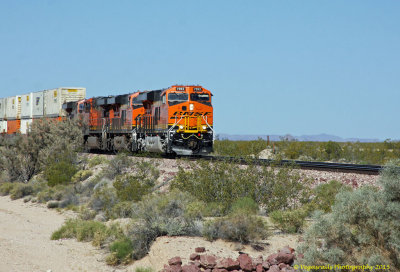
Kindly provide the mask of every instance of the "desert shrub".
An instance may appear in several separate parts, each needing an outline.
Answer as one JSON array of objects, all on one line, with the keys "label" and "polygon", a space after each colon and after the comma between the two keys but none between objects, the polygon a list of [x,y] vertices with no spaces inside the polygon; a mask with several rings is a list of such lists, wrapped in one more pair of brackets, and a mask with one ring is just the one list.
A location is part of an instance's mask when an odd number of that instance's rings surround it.
[{"label": "desert shrub", "polygon": [[139,201],[145,195],[151,192],[151,189],[154,184],[152,183],[146,183],[147,179],[143,179],[140,177],[132,175],[125,175],[123,176],[118,176],[113,184],[117,194],[118,198],[122,201]]},{"label": "desert shrub", "polygon": [[148,162],[141,161],[132,165],[133,169],[130,174],[121,175],[117,176],[115,181],[113,185],[116,190],[118,198],[122,201],[139,201],[145,195],[151,192],[154,185],[159,175],[158,169],[152,164]]},{"label": "desert shrub", "polygon": [[51,209],[56,208],[60,207],[59,206],[59,201],[49,201],[47,204],[47,208]]},{"label": "desert shrub", "polygon": [[303,208],[293,210],[277,211],[272,211],[269,215],[272,222],[275,226],[284,232],[289,233],[297,233],[303,230],[304,225],[306,216],[307,216],[308,212],[307,210]]},{"label": "desert shrub", "polygon": [[63,226],[52,234],[51,239],[56,240],[63,238],[75,238],[79,241],[92,241],[96,232],[106,232],[107,227],[103,223],[95,221],[86,221],[78,219],[68,219]]},{"label": "desert shrub", "polygon": [[242,211],[251,214],[256,214],[258,210],[258,204],[252,199],[248,197],[238,198],[235,202],[234,201],[231,207],[231,211],[234,213]]},{"label": "desert shrub", "polygon": [[91,170],[80,170],[76,172],[71,179],[72,182],[78,182],[83,181],[90,177],[93,173]]},{"label": "desert shrub", "polygon": [[383,190],[368,186],[364,186],[354,191],[342,191],[337,194],[331,213],[326,214],[316,213],[315,222],[305,233],[304,240],[298,251],[304,254],[304,258],[299,262],[306,264],[319,265],[337,263],[360,265],[390,265],[392,270],[400,269],[400,188],[400,169],[394,164],[390,164],[382,171],[379,181]]},{"label": "desert shrub", "polygon": [[110,251],[116,254],[115,255],[115,256],[119,261],[120,262],[129,258],[131,253],[132,253],[133,249],[132,243],[129,239],[125,238],[124,239],[118,240],[113,242],[110,246]]},{"label": "desert shrub", "polygon": [[44,176],[47,181],[49,186],[54,186],[60,184],[66,184],[70,183],[73,176],[78,170],[76,166],[74,165],[73,160],[74,155],[66,152],[65,152],[53,157],[51,161],[49,160],[47,164],[44,169]]},{"label": "desert shrub", "polygon": [[18,181],[27,182],[43,168],[55,156],[68,150],[72,152],[80,149],[82,141],[82,132],[78,125],[74,122],[69,120],[62,122],[57,122],[46,120],[41,120],[32,123],[30,132],[26,135],[18,135],[3,144],[0,148],[0,170],[6,171],[11,181]]},{"label": "desert shrub", "polygon": [[248,213],[244,210],[240,210],[230,214],[226,217],[218,218],[207,222],[204,227],[203,234],[206,238],[210,240],[214,240],[219,238],[230,241],[236,241],[242,243],[248,243],[248,242],[266,238],[268,233],[266,226],[262,219]]},{"label": "desert shrub", "polygon": [[134,209],[136,208],[136,205],[130,201],[122,201],[124,202],[120,202],[113,206],[112,210],[111,215],[110,217],[114,219],[119,218],[128,218],[132,217],[134,213]]},{"label": "desert shrub", "polygon": [[342,190],[351,190],[351,187],[343,185],[343,184],[338,181],[332,179],[329,183],[321,184],[314,188],[313,191],[314,197],[310,204],[310,210],[321,210],[324,212],[330,212],[335,200],[335,197],[338,192]]},{"label": "desert shrub", "polygon": [[95,166],[102,164],[108,163],[108,160],[105,158],[101,156],[95,156],[90,159],[89,158],[88,165],[91,169],[92,168]]},{"label": "desert shrub", "polygon": [[93,220],[97,214],[96,211],[90,209],[85,206],[81,206],[78,211],[79,213],[79,219],[86,220]]},{"label": "desert shrub", "polygon": [[123,174],[129,166],[131,162],[130,158],[128,157],[126,153],[120,152],[114,158],[110,160],[106,169],[105,170],[105,174],[108,178],[112,179],[119,175]]},{"label": "desert shrub", "polygon": [[11,191],[17,183],[7,182],[5,182],[0,184],[0,195],[3,196],[10,194]]},{"label": "desert shrub", "polygon": [[331,141],[327,141],[329,142],[324,143],[324,147],[325,155],[327,160],[332,160],[332,159],[336,160],[340,158],[341,157],[342,149],[339,143]]},{"label": "desert shrub", "polygon": [[154,272],[154,270],[152,268],[148,267],[139,267],[135,269],[135,272]]},{"label": "desert shrub", "polygon": [[[57,230],[51,235],[51,240],[57,240],[63,238],[75,238],[79,241],[91,241],[93,246],[101,247],[107,244],[111,244],[115,241],[128,241],[127,237],[126,237],[118,224],[113,224],[109,227],[100,222],[94,221],[87,221],[79,219],[69,219]],[[118,244],[114,247],[117,254],[118,254],[115,260],[116,265],[120,260],[118,256],[122,256],[126,249],[125,245]]]},{"label": "desert shrub", "polygon": [[168,235],[172,236],[183,235],[200,235],[200,222],[196,216],[188,212],[188,206],[193,200],[193,196],[174,190],[169,193],[162,195],[145,196],[138,204],[134,212],[133,219],[135,220],[129,228],[128,233],[128,238],[132,241],[133,249],[132,258],[139,259],[147,254],[152,242],[159,236]]},{"label": "desert shrub", "polygon": [[204,161],[192,166],[192,171],[186,170],[180,168],[178,174],[171,183],[171,188],[176,188],[183,191],[187,191],[199,200],[207,203],[216,202],[223,206],[223,214],[227,214],[229,211],[233,202],[240,198],[245,197],[255,200],[258,204],[262,204],[266,207],[268,211],[283,209],[295,208],[309,201],[310,195],[310,189],[308,185],[309,180],[303,178],[289,166],[277,168],[273,167],[250,165],[246,167],[239,167],[234,164],[226,162],[211,162]]},{"label": "desert shrub", "polygon": [[50,187],[51,188],[46,188],[43,190],[39,192],[38,192],[36,196],[39,203],[45,203],[56,198],[54,197],[55,191],[55,189]]},{"label": "desert shrub", "polygon": [[186,216],[187,216],[191,218],[201,219],[204,216],[209,216],[204,214],[204,208],[206,205],[205,203],[200,201],[194,200],[194,201],[187,204],[186,207],[185,212]]},{"label": "desert shrub", "polygon": [[241,141],[219,140],[214,141],[214,153],[219,154],[217,155],[232,156],[241,157],[256,156],[263,150],[267,148],[267,142],[261,138],[257,140],[249,141]]},{"label": "desert shrub", "polygon": [[219,202],[208,202],[210,203],[205,203],[201,212],[204,217],[216,217],[223,216],[226,214],[227,210],[226,204]]},{"label": "desert shrub", "polygon": [[105,186],[95,189],[95,190],[88,204],[89,207],[94,210],[98,212],[102,210],[109,219],[111,217],[113,213],[113,209],[114,205],[118,203],[118,199],[115,188],[110,188],[106,186]]},{"label": "desert shrub", "polygon": [[31,195],[33,192],[33,188],[31,185],[20,183],[16,183],[15,185],[10,192],[10,198],[14,200],[17,199],[25,197],[23,196]]}]

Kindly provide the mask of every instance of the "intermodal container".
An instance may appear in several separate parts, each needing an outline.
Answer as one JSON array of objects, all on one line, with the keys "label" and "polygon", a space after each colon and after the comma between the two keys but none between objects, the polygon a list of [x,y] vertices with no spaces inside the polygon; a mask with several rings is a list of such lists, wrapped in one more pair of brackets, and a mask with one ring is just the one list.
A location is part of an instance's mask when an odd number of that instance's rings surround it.
[{"label": "intermodal container", "polygon": [[71,102],[80,100],[85,98],[86,94],[86,88],[76,87],[62,87],[58,88],[44,91],[44,117],[53,117],[66,116],[66,112],[62,109],[62,105],[67,102]]},{"label": "intermodal container", "polygon": [[19,133],[20,131],[20,124],[21,120],[19,119],[15,119],[17,120],[7,120],[7,134],[12,134]]},{"label": "intermodal container", "polygon": [[8,101],[4,98],[0,98],[0,120],[4,120],[6,116],[5,117],[6,109],[6,101]]},{"label": "intermodal container", "polygon": [[1,122],[0,120],[0,134],[7,133],[7,122],[6,120],[2,120]]},{"label": "intermodal container", "polygon": [[6,113],[5,113],[7,121],[8,120],[13,120],[18,119],[20,118],[21,108],[21,96],[17,95],[18,96],[7,97],[6,100]]},{"label": "intermodal container", "polygon": [[31,92],[32,93],[25,94],[21,96],[21,119],[27,119],[32,118],[33,110],[33,93]]},{"label": "intermodal container", "polygon": [[35,118],[39,118],[43,117],[44,113],[44,92],[46,91],[41,91],[37,92],[34,92],[32,95],[32,117]]},{"label": "intermodal container", "polygon": [[30,127],[32,123],[32,119],[21,119],[21,121],[20,130],[21,134],[27,134],[25,133],[29,132]]}]

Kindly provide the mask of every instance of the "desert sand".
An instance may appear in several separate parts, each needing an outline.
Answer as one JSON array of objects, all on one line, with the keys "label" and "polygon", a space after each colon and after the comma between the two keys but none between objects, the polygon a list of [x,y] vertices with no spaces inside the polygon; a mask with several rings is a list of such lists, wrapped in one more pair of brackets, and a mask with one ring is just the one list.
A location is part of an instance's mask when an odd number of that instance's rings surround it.
[{"label": "desert sand", "polygon": [[51,233],[60,227],[68,216],[62,215],[56,211],[47,209],[44,205],[29,203],[24,203],[23,200],[12,200],[7,196],[2,196],[0,200],[0,271],[9,272],[17,272],[50,271],[54,272],[65,271],[115,271],[115,269],[106,265],[103,260],[104,259],[102,251],[93,247],[90,243],[82,243],[72,239],[55,241],[50,240]]},{"label": "desert sand", "polygon": [[134,271],[138,267],[150,267],[157,271],[163,268],[163,265],[168,263],[168,259],[177,256],[182,256],[183,263],[187,263],[189,256],[196,247],[206,247],[206,254],[214,254],[221,257],[238,257],[238,250],[248,253],[254,258],[260,255],[268,256],[284,246],[288,245],[295,248],[297,244],[298,236],[294,235],[275,235],[267,240],[263,251],[256,251],[250,246],[241,247],[240,245],[219,240],[211,242],[199,237],[160,237],[154,242],[148,255],[142,259],[127,266],[112,267],[106,265],[104,260],[106,255],[105,250],[97,249],[89,243],[78,242],[74,239],[64,239],[57,241],[50,240],[51,233],[59,228],[65,220],[74,215],[67,213],[61,214],[57,211],[48,209],[43,205],[29,202],[25,203],[21,200],[11,200],[8,196],[0,197],[0,271],[15,272],[49,271],[53,272],[70,271],[116,271]]}]

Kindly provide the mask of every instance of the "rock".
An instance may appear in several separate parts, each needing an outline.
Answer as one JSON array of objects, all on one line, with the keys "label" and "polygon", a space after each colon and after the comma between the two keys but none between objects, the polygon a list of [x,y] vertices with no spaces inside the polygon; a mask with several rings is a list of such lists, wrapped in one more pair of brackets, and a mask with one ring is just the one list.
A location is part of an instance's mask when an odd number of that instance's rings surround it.
[{"label": "rock", "polygon": [[281,252],[279,252],[276,257],[277,258],[275,258],[278,263],[291,264],[293,263],[294,259],[294,254],[289,254]]},{"label": "rock", "polygon": [[170,269],[169,272],[182,272],[182,266],[179,264],[175,265],[170,265]]},{"label": "rock", "polygon": [[270,255],[267,257],[267,262],[272,265],[276,265],[280,263],[276,260],[276,258],[278,255],[279,254],[275,253]]},{"label": "rock", "polygon": [[254,270],[253,262],[251,256],[250,258],[248,254],[240,254],[238,258],[239,264],[241,269],[245,271],[250,271]]},{"label": "rock", "polygon": [[182,266],[179,264],[175,265],[169,265],[171,266],[164,265],[164,269],[161,271],[166,272],[182,272]]},{"label": "rock", "polygon": [[262,264],[263,268],[266,270],[268,270],[270,267],[270,263],[266,261],[265,260]]},{"label": "rock", "polygon": [[191,265],[186,265],[182,266],[182,272],[199,272],[201,271],[200,268],[193,264],[189,264]]},{"label": "rock", "polygon": [[194,261],[195,260],[200,260],[200,255],[196,253],[194,253],[190,255],[190,260]]},{"label": "rock", "polygon": [[201,264],[199,260],[195,260],[194,263],[198,268],[199,266],[200,268]]},{"label": "rock", "polygon": [[261,255],[260,254],[257,258],[253,259],[253,264],[258,265],[258,264],[262,264],[263,262],[263,256]]},{"label": "rock", "polygon": [[280,252],[278,253],[283,253],[292,254],[296,251],[294,249],[289,247],[290,246],[286,246],[278,251]]},{"label": "rock", "polygon": [[264,269],[262,265],[260,264],[259,263],[256,267],[256,272],[264,272]]},{"label": "rock", "polygon": [[211,269],[208,269],[204,270],[204,272],[212,272],[212,270]]},{"label": "rock", "polygon": [[279,266],[277,265],[273,265],[269,268],[268,272],[280,272]]},{"label": "rock", "polygon": [[292,272],[296,271],[293,267],[289,266],[286,267],[280,270],[283,271],[288,272]]},{"label": "rock", "polygon": [[196,248],[195,249],[196,254],[197,253],[201,253],[205,252],[205,247],[198,247]]},{"label": "rock", "polygon": [[280,269],[282,269],[286,267],[287,267],[287,265],[283,263],[281,263],[278,265]]},{"label": "rock", "polygon": [[175,257],[168,260],[168,263],[170,266],[175,265],[182,265],[182,261],[180,257],[178,256]]},{"label": "rock", "polygon": [[223,258],[217,261],[217,263],[216,268],[223,269],[231,270],[235,270],[240,269],[240,266],[239,261],[235,260],[234,260],[231,258]]},{"label": "rock", "polygon": [[211,269],[215,267],[216,265],[216,257],[212,255],[201,255],[200,257],[200,261],[201,267],[205,268],[206,269]]},{"label": "rock", "polygon": [[211,271],[214,272],[228,272],[228,270],[227,269],[223,269],[215,268]]}]

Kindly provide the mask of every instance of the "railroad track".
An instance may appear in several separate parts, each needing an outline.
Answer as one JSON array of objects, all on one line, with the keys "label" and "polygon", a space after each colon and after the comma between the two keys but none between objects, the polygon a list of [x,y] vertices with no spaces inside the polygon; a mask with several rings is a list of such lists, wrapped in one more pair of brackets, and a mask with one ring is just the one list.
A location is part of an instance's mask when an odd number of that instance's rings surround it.
[{"label": "railroad track", "polygon": [[[280,161],[268,159],[243,158],[239,157],[219,156],[206,155],[208,156],[197,156],[187,157],[191,160],[198,160],[200,159],[212,161],[226,161],[234,163],[243,164],[273,165],[279,166],[292,165],[301,169],[341,172],[356,173],[375,175],[378,175],[383,168],[383,166],[377,165],[349,164],[351,163],[338,163],[324,162],[310,161],[288,160],[280,160]],[[115,152],[107,151],[92,151],[89,153],[104,154],[116,154]],[[146,156],[145,153],[143,157],[154,158],[154,156]],[[165,157],[163,158],[175,159],[175,157],[170,157]]]},{"label": "railroad track", "polygon": [[267,159],[259,159],[230,157],[218,156],[202,156],[201,159],[213,161],[229,161],[244,164],[249,164],[251,163],[263,165],[279,165],[277,166],[292,165],[298,167],[302,169],[319,170],[324,171],[347,172],[367,174],[378,175],[383,168],[382,166],[378,165],[366,165],[343,163],[317,162],[313,161],[284,160],[278,161]]}]

